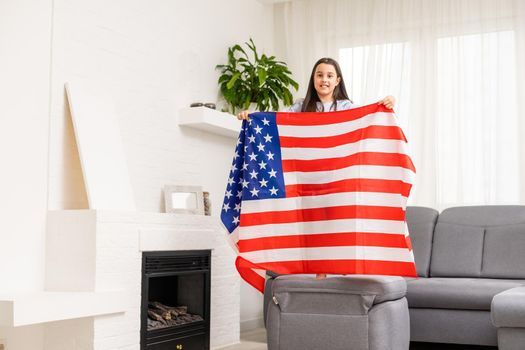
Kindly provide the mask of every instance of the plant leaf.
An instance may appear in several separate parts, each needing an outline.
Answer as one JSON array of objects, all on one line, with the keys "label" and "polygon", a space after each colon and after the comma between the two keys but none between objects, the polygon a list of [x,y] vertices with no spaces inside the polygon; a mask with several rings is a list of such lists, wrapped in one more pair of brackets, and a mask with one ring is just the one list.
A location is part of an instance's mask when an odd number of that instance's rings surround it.
[{"label": "plant leaf", "polygon": [[232,88],[237,80],[241,75],[241,73],[240,72],[236,72],[231,78],[227,84],[227,88],[230,89]]},{"label": "plant leaf", "polygon": [[263,69],[259,68],[257,72],[258,73],[258,77],[259,87],[263,86],[266,81],[267,76],[267,72]]}]

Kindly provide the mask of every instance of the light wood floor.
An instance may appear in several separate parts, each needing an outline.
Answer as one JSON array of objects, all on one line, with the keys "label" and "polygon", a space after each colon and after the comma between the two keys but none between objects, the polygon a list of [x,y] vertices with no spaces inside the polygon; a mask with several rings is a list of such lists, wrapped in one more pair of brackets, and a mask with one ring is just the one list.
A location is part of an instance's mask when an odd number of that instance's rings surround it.
[{"label": "light wood floor", "polygon": [[221,348],[219,350],[267,350],[266,339],[266,332],[264,328],[258,328],[258,329],[247,331],[241,333],[241,343],[234,345]]}]

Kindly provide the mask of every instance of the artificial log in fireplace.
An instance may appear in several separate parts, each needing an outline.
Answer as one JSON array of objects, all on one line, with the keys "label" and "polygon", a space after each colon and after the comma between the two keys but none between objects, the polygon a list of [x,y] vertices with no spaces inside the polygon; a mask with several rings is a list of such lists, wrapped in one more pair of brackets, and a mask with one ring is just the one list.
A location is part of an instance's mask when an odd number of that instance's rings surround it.
[{"label": "artificial log in fireplace", "polygon": [[191,350],[202,350],[209,349],[210,320],[210,289],[211,251],[206,250],[202,251],[175,251],[143,252],[142,276],[141,341],[141,350],[174,350],[178,349]]}]

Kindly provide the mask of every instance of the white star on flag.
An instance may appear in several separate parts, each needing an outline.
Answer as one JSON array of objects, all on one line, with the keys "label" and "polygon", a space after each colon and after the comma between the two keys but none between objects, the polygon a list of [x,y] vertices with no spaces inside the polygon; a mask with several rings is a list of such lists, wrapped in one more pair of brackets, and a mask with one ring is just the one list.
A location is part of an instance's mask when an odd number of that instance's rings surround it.
[{"label": "white star on flag", "polygon": [[260,151],[264,151],[264,147],[266,147],[261,143],[258,145],[257,146],[258,150]]},{"label": "white star on flag", "polygon": [[[255,136],[253,135],[249,136],[248,137],[250,143],[254,143],[255,141]],[[245,147],[247,147],[246,145]]]},{"label": "white star on flag", "polygon": [[225,196],[226,197],[229,199],[232,195],[232,194],[231,190],[227,190],[229,191],[226,191]]},{"label": "white star on flag", "polygon": [[272,170],[268,172],[268,173],[271,179],[271,177],[276,177],[276,171],[272,169]]},{"label": "white star on flag", "polygon": [[272,140],[273,136],[271,136],[267,133],[265,137],[264,135],[265,142],[272,142]]},{"label": "white star on flag", "polygon": [[276,154],[274,154],[270,151],[266,154],[269,161],[270,160],[274,160],[274,155]]},{"label": "white star on flag", "polygon": [[250,158],[250,161],[253,161],[257,159],[257,155],[253,152],[247,156],[251,157]]},{"label": "white star on flag", "polygon": [[263,179],[259,181],[261,187],[265,187],[267,186],[267,182],[269,182],[263,178]]},{"label": "white star on flag", "polygon": [[255,134],[260,134],[262,130],[262,129],[261,127],[257,125],[254,129],[254,131],[257,133]]},{"label": "white star on flag", "polygon": [[253,188],[250,192],[252,196],[253,197],[258,196],[258,192],[260,191],[255,188]]},{"label": "white star on flag", "polygon": [[227,212],[230,208],[229,205],[230,204],[225,203],[223,206],[223,210]]},{"label": "white star on flag", "polygon": [[254,168],[251,173],[249,173],[252,179],[255,178],[257,178],[258,172],[254,171],[256,170]]},{"label": "white star on flag", "polygon": [[266,165],[268,164],[263,161],[262,161],[259,163],[258,164],[261,170],[262,169],[266,169]]},{"label": "white star on flag", "polygon": [[270,189],[271,195],[277,195],[277,193],[278,189],[274,187],[273,187]]},{"label": "white star on flag", "polygon": [[262,121],[265,126],[266,126],[270,124],[270,121],[265,118],[262,120]]}]

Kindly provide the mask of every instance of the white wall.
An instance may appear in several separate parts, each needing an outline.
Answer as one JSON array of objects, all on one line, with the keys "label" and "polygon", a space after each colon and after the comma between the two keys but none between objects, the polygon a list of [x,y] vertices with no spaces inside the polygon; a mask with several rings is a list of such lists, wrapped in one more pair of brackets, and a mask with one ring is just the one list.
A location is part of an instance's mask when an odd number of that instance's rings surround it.
[{"label": "white wall", "polygon": [[[47,191],[49,86],[51,15],[51,1],[30,0],[14,1],[0,1],[0,160],[1,164],[0,179],[0,221],[2,225],[0,232],[0,292],[41,290],[43,284],[43,252]],[[17,329],[0,329],[0,338],[7,341],[6,348],[39,349],[42,341],[42,327],[36,326]]]},{"label": "white wall", "polygon": [[[273,53],[273,6],[254,0],[134,1],[28,0],[2,0],[0,4],[0,78],[0,151],[3,170],[0,174],[2,229],[0,236],[0,273],[2,284],[1,290],[40,290],[43,285],[43,245],[46,210],[51,209],[67,209],[88,207],[64,90],[64,83],[71,79],[96,81],[114,97],[138,210],[158,212],[162,210],[162,187],[166,184],[186,184],[201,185],[210,192],[213,214],[218,216],[235,140],[188,129],[180,129],[176,123],[178,110],[194,101],[217,102],[217,73],[214,66],[226,61],[226,47],[253,37],[260,50]],[[260,319],[263,298],[251,288],[243,288],[241,304],[249,306],[241,312],[241,320]]]},{"label": "white wall", "polygon": [[[63,82],[73,79],[86,79],[97,81],[114,96],[119,117],[138,209],[145,211],[158,211],[162,209],[161,187],[169,183],[202,184],[210,193],[216,214],[220,207],[227,170],[225,166],[229,161],[234,140],[188,130],[180,130],[176,124],[178,110],[194,101],[217,101],[217,72],[214,68],[216,64],[225,62],[227,46],[245,41],[251,34],[261,49],[272,50],[272,7],[255,1],[197,1],[187,2],[158,1],[153,4],[140,1],[97,1],[91,2],[56,0],[54,11],[54,20],[51,126],[50,195],[50,209],[75,208],[87,205],[83,192],[81,174],[65,164],[78,166],[69,131],[63,91]],[[71,181],[72,173],[77,180]]]},{"label": "white wall", "polygon": [[43,257],[43,246],[47,189],[47,157],[49,97],[49,85],[51,14],[50,1],[27,0],[19,1],[0,1],[0,160],[1,164],[0,179],[0,214],[2,226],[0,233],[0,277],[9,284],[2,283],[2,290],[22,291],[40,289],[43,282],[43,270],[41,264]]}]

